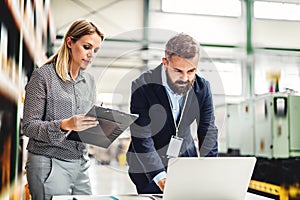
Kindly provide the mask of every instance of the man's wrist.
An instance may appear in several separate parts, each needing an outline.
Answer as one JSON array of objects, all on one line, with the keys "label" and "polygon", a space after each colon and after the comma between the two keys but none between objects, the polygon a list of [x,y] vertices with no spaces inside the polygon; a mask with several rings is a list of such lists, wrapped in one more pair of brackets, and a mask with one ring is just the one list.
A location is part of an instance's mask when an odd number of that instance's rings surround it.
[{"label": "man's wrist", "polygon": [[161,172],[154,177],[153,180],[157,185],[159,181],[166,178],[167,176],[166,172],[164,171]]}]

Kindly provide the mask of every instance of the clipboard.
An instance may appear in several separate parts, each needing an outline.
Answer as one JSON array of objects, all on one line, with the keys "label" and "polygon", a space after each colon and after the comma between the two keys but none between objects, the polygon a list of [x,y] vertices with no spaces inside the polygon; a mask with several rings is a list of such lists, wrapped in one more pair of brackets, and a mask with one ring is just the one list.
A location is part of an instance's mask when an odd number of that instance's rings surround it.
[{"label": "clipboard", "polygon": [[95,127],[90,128],[83,131],[69,131],[66,135],[67,139],[81,142],[94,145],[105,148],[108,148],[114,141],[117,138],[139,117],[135,114],[131,114],[105,107],[94,105],[88,112],[86,115],[96,117],[99,122],[99,124]]}]

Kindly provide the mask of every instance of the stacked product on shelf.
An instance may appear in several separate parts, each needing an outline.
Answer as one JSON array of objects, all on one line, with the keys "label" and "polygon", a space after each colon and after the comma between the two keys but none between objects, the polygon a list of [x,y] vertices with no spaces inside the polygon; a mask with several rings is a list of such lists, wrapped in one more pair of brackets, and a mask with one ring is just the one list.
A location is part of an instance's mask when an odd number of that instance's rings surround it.
[{"label": "stacked product on shelf", "polygon": [[0,199],[24,199],[24,175],[25,177],[23,160],[24,154],[23,150],[24,148],[22,137],[22,131],[20,127],[22,118],[22,112],[25,85],[33,70],[45,61],[49,52],[51,46],[55,38],[50,11],[50,1],[37,0],[19,1],[0,0]]}]

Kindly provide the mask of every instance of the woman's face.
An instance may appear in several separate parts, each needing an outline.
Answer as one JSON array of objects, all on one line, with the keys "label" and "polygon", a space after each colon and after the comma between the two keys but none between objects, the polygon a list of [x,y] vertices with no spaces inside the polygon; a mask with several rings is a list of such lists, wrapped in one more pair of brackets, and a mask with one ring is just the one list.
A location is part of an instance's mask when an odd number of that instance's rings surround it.
[{"label": "woman's face", "polygon": [[100,48],[101,42],[101,37],[96,33],[89,35],[85,35],[75,42],[69,37],[68,39],[67,37],[67,44],[71,51],[71,60],[70,67],[74,69],[75,68],[77,68],[86,69],[89,64],[91,64],[96,54]]}]

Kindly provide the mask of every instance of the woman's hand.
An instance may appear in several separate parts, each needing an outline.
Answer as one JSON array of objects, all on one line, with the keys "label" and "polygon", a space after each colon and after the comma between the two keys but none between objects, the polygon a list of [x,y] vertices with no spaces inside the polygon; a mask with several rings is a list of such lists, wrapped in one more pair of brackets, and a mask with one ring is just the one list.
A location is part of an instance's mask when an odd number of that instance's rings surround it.
[{"label": "woman's hand", "polygon": [[89,128],[97,126],[99,122],[97,120],[95,117],[87,116],[84,114],[78,114],[80,115],[75,115],[67,119],[63,119],[61,122],[60,127],[62,130],[66,130],[81,131],[85,130]]}]

